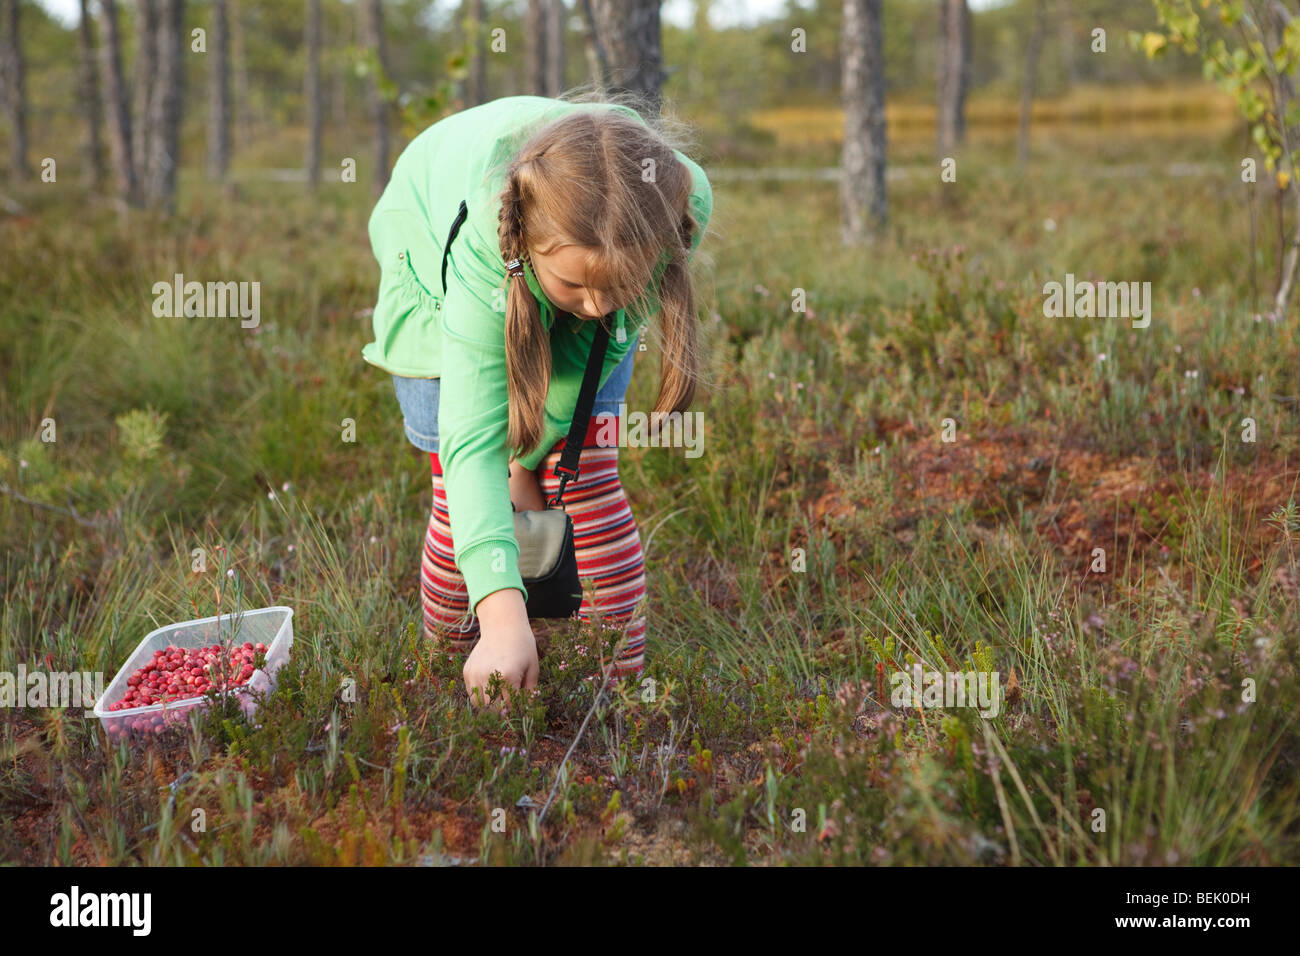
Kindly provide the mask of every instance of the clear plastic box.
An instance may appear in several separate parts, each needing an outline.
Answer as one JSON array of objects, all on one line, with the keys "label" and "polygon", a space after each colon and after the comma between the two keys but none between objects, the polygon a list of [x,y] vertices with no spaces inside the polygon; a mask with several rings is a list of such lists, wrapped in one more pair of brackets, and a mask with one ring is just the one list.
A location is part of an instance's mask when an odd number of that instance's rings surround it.
[{"label": "clear plastic box", "polygon": [[109,710],[110,706],[124,698],[129,676],[152,659],[155,651],[170,646],[193,648],[231,641],[238,645],[245,642],[264,643],[267,647],[265,667],[257,669],[246,683],[224,693],[235,693],[245,715],[251,716],[258,706],[253,691],[269,694],[274,688],[276,671],[287,661],[293,640],[292,609],[285,606],[274,606],[171,624],[152,631],[143,639],[116,674],[107,689],[95,703],[94,713],[110,737],[116,738],[133,731],[138,733],[159,731],[167,724],[185,720],[189,711],[208,702],[203,695],[121,710]]}]

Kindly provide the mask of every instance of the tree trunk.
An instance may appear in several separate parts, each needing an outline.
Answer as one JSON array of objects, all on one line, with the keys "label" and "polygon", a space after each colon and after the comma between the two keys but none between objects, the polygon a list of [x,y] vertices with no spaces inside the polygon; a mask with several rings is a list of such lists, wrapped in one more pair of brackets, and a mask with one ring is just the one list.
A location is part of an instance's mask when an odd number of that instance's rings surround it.
[{"label": "tree trunk", "polygon": [[546,64],[545,87],[547,96],[556,97],[565,90],[565,28],[567,20],[567,12],[563,0],[546,0],[546,27],[545,60]]},{"label": "tree trunk", "polygon": [[1034,21],[1029,38],[1026,51],[1025,72],[1021,95],[1017,150],[1018,164],[1022,170],[1028,167],[1029,156],[1029,134],[1033,102],[1035,94],[1037,65],[1043,41],[1045,28],[1045,0],[1036,0]]},{"label": "tree trunk", "polygon": [[471,33],[471,49],[472,59],[470,67],[467,95],[467,105],[472,107],[486,102],[486,77],[487,43],[484,0],[469,0],[469,29]]},{"label": "tree trunk", "polygon": [[712,4],[712,0],[695,0],[693,15],[693,31],[698,36],[706,34],[710,31],[709,14]]},{"label": "tree trunk", "polygon": [[306,160],[308,182],[313,189],[320,183],[321,167],[322,112],[320,73],[321,35],[321,0],[307,0],[306,36],[307,62],[304,93],[307,107],[308,144]]},{"label": "tree trunk", "polygon": [[[389,126],[387,106],[379,86],[379,78],[372,70],[367,76],[367,98],[374,127],[375,149],[375,168],[372,180],[372,189],[377,198],[387,185],[389,175]],[[362,6],[364,41],[372,51],[379,71],[386,73],[386,63],[382,14],[380,0],[362,0]]]},{"label": "tree trunk", "polygon": [[228,16],[231,47],[231,66],[233,77],[233,98],[232,103],[233,139],[236,149],[245,149],[250,142],[252,118],[249,97],[249,85],[247,59],[241,10],[239,0],[230,0]]},{"label": "tree trunk", "polygon": [[[330,99],[331,124],[338,129],[343,129],[349,126],[348,111],[348,92],[349,84],[347,75],[351,70],[334,69],[331,74],[332,80],[332,91]],[[352,48],[358,45],[356,17],[346,17],[339,23],[340,32],[334,43],[343,48]]]},{"label": "tree trunk", "polygon": [[5,78],[6,109],[10,140],[10,174],[14,180],[26,179],[29,174],[28,155],[28,139],[26,119],[25,72],[20,32],[20,0],[4,0],[3,21],[3,42],[0,46],[0,70]]},{"label": "tree trunk", "polygon": [[547,55],[546,51],[547,39],[545,4],[550,0],[528,0],[525,29],[525,48],[527,82],[532,93],[538,96],[547,95]]},{"label": "tree trunk", "polygon": [[212,0],[212,21],[208,44],[209,67],[208,166],[209,177],[218,182],[224,182],[229,168],[231,146],[229,96],[230,86],[228,17],[227,0]]},{"label": "tree trunk", "polygon": [[584,52],[592,86],[601,92],[607,88],[609,71],[606,50],[601,40],[591,0],[578,0],[578,5],[586,27],[584,39]]},{"label": "tree trunk", "polygon": [[184,88],[184,60],[187,36],[185,29],[185,0],[161,0],[158,11],[157,51],[158,59],[155,77],[155,92],[151,99],[152,148],[147,192],[148,204],[172,214],[175,207],[177,168],[179,163],[180,133]]},{"label": "tree trunk", "polygon": [[103,83],[110,156],[118,197],[129,206],[139,205],[139,185],[133,155],[131,118],[127,102],[128,98],[122,63],[118,15],[116,0],[100,0],[99,57]]},{"label": "tree trunk", "polygon": [[970,14],[966,0],[940,0],[940,45],[938,95],[938,149],[941,157],[950,157],[965,136],[964,105],[969,84],[970,64]]},{"label": "tree trunk", "polygon": [[152,118],[157,65],[157,0],[136,0],[136,43],[134,67],[133,94],[134,133],[131,160],[137,185],[143,198],[146,188],[153,149],[154,132]]},{"label": "tree trunk", "polygon": [[845,111],[845,129],[841,195],[843,215],[842,239],[848,245],[872,239],[887,224],[886,169],[886,133],[884,103],[884,73],[882,15],[882,0],[845,0],[843,23],[843,99]]},{"label": "tree trunk", "polygon": [[627,91],[645,98],[647,111],[656,116],[661,107],[663,79],[660,16],[660,0],[592,0],[598,35],[607,53],[606,68],[614,67],[608,75],[610,90],[615,93]]},{"label": "tree trunk", "polygon": [[93,28],[89,13],[89,0],[80,0],[80,16],[78,32],[79,72],[79,90],[86,127],[85,162],[85,181],[94,188],[103,181],[105,172],[101,128],[102,123],[101,100],[94,45]]},{"label": "tree trunk", "polygon": [[[332,122],[335,127],[340,129],[346,127],[348,123],[347,100],[347,86],[346,77],[343,70],[335,70],[333,73],[332,94],[330,98],[330,106]],[[345,43],[341,45],[347,46],[352,44]]]},{"label": "tree trunk", "polygon": [[1073,13],[1069,3],[1061,4],[1058,31],[1060,50],[1060,56],[1065,85],[1067,92],[1078,85],[1080,80],[1076,46],[1076,38]]}]

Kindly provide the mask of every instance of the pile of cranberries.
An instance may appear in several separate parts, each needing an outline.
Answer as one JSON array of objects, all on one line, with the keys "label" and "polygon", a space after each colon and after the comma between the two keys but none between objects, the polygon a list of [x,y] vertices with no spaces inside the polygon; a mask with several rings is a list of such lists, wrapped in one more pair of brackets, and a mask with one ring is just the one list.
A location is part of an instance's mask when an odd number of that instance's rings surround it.
[{"label": "pile of cranberries", "polygon": [[127,678],[127,690],[121,700],[108,706],[108,710],[128,710],[149,705],[202,696],[210,690],[241,686],[251,678],[258,663],[264,659],[267,648],[263,643],[244,642],[231,648],[227,664],[222,646],[218,644],[194,648],[167,647],[154,652],[153,659]]}]

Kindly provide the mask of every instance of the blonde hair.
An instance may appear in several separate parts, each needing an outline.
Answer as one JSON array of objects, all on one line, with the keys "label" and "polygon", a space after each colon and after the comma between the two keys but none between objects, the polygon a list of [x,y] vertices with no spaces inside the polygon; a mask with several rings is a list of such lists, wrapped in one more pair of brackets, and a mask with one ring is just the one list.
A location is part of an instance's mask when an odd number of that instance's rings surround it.
[{"label": "blonde hair", "polygon": [[[659,285],[659,341],[662,357],[660,389],[653,413],[684,411],[691,405],[702,372],[695,296],[687,262],[693,236],[702,227],[693,218],[689,202],[693,186],[690,169],[674,155],[675,121],[656,116],[643,120],[612,109],[576,110],[537,129],[520,131],[520,148],[508,161],[500,206],[498,236],[503,262],[526,257],[530,246],[545,254],[566,244],[593,248],[590,271],[603,277],[615,309],[624,308],[637,326],[651,318],[650,281],[663,258],[667,260]],[[544,409],[551,369],[551,342],[528,284],[511,279],[506,299],[505,338],[509,409],[508,444],[515,455],[533,450],[543,435]],[[644,100],[632,94],[566,94],[567,102],[620,103],[648,116]],[[651,414],[656,431],[660,415]]]}]

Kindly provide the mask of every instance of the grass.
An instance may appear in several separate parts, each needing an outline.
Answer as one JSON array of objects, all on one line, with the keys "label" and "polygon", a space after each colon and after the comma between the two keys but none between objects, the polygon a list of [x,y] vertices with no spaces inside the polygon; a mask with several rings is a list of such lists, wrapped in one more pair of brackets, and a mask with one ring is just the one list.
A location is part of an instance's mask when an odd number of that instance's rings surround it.
[{"label": "grass", "polygon": [[[113,672],[152,627],[236,607],[293,606],[296,644],[276,690],[252,721],[214,711],[141,746],[114,745],[76,711],[6,708],[0,716],[0,860],[49,864],[807,863],[1073,865],[1294,864],[1300,839],[1295,715],[1300,514],[1295,505],[1297,346],[1294,315],[1275,322],[1254,301],[1250,272],[1266,298],[1275,250],[1265,243],[1249,263],[1248,208],[1231,143],[1097,138],[1087,151],[1042,138],[1028,177],[1010,171],[1005,145],[972,144],[952,186],[910,177],[891,185],[892,228],[869,248],[839,248],[834,183],[720,184],[700,287],[712,385],[702,393],[706,454],[625,448],[621,469],[648,552],[650,683],[595,696],[599,634],[577,623],[542,626],[541,692],[508,718],[468,710],[456,660],[421,639],[417,563],[428,507],[427,463],[406,443],[387,376],[360,361],[377,274],[366,243],[367,186],[333,185],[311,200],[300,187],[246,179],[230,201],[187,178],[176,220],[127,219],[69,187],[23,195],[28,214],[4,220],[0,269],[1,666]],[[1065,275],[1153,283],[1153,324],[1043,317],[1042,284]],[[154,318],[151,285],[179,271],[191,279],[260,280],[262,321]],[[917,664],[943,671],[998,671],[1005,696],[998,714],[891,704],[891,675]],[[1107,176],[1102,164],[1180,161],[1223,169],[1179,178]],[[654,350],[639,359],[628,406],[649,408],[657,374]],[[1240,440],[1248,416],[1259,440]],[[48,417],[58,440],[39,440]]]}]

